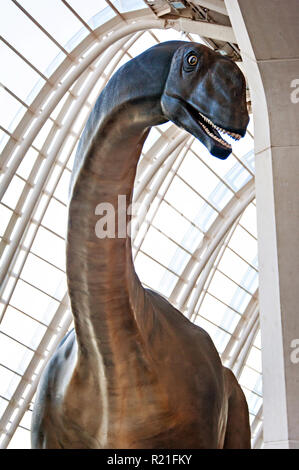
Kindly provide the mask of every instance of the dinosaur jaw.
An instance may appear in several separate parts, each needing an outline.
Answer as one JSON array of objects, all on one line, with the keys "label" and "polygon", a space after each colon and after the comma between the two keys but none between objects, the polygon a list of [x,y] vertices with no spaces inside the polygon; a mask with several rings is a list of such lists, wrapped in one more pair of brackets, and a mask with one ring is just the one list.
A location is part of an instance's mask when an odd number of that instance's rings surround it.
[{"label": "dinosaur jaw", "polygon": [[198,111],[199,117],[198,122],[209,137],[221,145],[228,149],[232,150],[232,145],[223,138],[222,138],[221,134],[224,134],[233,139],[237,141],[241,139],[241,135],[228,130],[216,125],[206,116]]},{"label": "dinosaur jaw", "polygon": [[197,128],[196,137],[207,147],[211,154],[219,158],[224,159],[228,157],[232,151],[232,146],[230,142],[225,139],[229,138],[232,141],[238,141],[245,135],[245,131],[241,133],[235,132],[231,129],[222,127],[216,124],[205,115],[187,103],[187,109],[190,117]]},{"label": "dinosaur jaw", "polygon": [[161,100],[162,110],[165,117],[173,122],[180,127],[184,129],[202,142],[213,156],[221,159],[225,159],[232,153],[232,147],[230,143],[225,140],[224,136],[234,140],[238,140],[245,135],[246,127],[238,129],[238,130],[227,127],[223,127],[215,123],[198,109],[198,107],[193,104],[189,103],[178,96],[164,93]]}]

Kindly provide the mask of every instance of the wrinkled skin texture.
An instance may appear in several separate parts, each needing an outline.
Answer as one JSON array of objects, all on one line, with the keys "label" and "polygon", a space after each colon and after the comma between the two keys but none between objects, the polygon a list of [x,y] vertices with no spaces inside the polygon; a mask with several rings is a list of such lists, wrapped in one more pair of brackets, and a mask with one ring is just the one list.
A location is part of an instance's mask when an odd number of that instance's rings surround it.
[{"label": "wrinkled skin texture", "polygon": [[[232,372],[222,366],[219,356],[209,335],[202,329],[194,325],[160,295],[142,287],[133,267],[130,238],[97,238],[95,231],[96,220],[95,209],[100,202],[108,202],[116,208],[118,194],[126,195],[129,204],[140,152],[151,127],[171,120],[194,135],[205,144],[212,154],[225,159],[230,152],[228,147],[209,137],[195,118],[198,110],[223,129],[244,135],[248,121],[245,98],[245,81],[237,66],[202,45],[186,42],[174,41],[155,46],[120,68],[99,97],[81,138],[74,165],[70,195],[67,248],[67,278],[75,329],[67,335],[46,367],[38,388],[32,422],[32,448],[250,448],[249,416],[245,397]],[[185,63],[190,52],[198,57],[190,67]]]}]

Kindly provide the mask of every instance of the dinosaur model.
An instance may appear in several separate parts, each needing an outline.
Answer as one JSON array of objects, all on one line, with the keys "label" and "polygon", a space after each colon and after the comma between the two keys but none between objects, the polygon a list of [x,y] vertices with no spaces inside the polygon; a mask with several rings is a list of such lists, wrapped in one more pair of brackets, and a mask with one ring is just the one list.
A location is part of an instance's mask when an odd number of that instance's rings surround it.
[{"label": "dinosaur model", "polygon": [[250,448],[249,414],[245,397],[232,372],[224,367],[209,335],[201,328],[193,324],[159,294],[142,286],[134,270],[130,238],[98,238],[95,233],[95,207],[103,200],[117,208],[118,195],[132,196],[136,168],[142,147],[151,127],[170,120],[200,140],[214,156],[224,159],[231,153],[231,146],[220,135],[219,130],[237,139],[244,136],[248,122],[245,79],[236,64],[203,45],[184,41],[170,41],[152,47],[120,68],[112,77],[98,99],[81,137],[75,160],[70,193],[67,245],[67,280],[75,328],[64,339],[45,368],[38,388],[32,422],[32,448]]}]

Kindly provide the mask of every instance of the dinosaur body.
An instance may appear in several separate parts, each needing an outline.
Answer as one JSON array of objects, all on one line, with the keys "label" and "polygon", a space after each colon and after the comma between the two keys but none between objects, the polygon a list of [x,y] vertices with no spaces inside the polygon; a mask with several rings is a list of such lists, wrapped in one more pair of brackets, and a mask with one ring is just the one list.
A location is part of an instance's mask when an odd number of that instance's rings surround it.
[{"label": "dinosaur body", "polygon": [[69,210],[67,249],[67,278],[75,329],[64,340],[46,367],[38,389],[32,424],[32,445],[36,448],[203,448],[250,447],[250,437],[247,405],[243,394],[232,373],[223,367],[212,341],[205,331],[194,325],[157,293],[143,288],[134,270],[129,238],[97,238],[95,231],[96,220],[95,209],[100,202],[110,203],[116,209],[118,194],[131,199],[136,169],[142,146],[152,126],[171,120],[200,139],[214,155],[224,159],[232,151],[214,127],[220,126],[239,138],[244,135],[248,121],[246,106],[244,78],[236,65],[205,47],[194,43],[174,41],[153,47],[119,69],[102,92],[89,119],[79,144],[73,169]]}]

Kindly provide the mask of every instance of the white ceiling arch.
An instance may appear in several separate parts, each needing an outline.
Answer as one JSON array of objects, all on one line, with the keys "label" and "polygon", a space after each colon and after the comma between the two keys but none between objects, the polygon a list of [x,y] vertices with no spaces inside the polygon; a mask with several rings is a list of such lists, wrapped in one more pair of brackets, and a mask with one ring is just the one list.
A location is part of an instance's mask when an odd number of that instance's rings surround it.
[{"label": "white ceiling arch", "polygon": [[[29,101],[5,84],[1,90],[23,109],[23,115],[15,125],[1,125],[2,144],[0,194],[3,225],[0,242],[1,255],[0,274],[1,278],[0,329],[3,352],[0,356],[0,374],[4,385],[0,392],[0,417],[1,447],[27,446],[32,402],[39,377],[48,358],[71,324],[61,252],[64,242],[67,184],[77,143],[84,124],[98,94],[116,68],[139,51],[159,41],[180,36],[177,31],[184,31],[184,38],[201,41],[193,32],[216,39],[233,40],[232,29],[227,26],[176,18],[166,19],[156,17],[148,7],[125,13],[111,8],[110,2],[89,20],[75,1],[60,1],[87,31],[73,48],[54,39],[64,57],[48,76],[4,37],[3,47],[37,72],[43,84]],[[234,155],[226,162],[217,162],[192,138],[172,125],[166,124],[151,131],[139,165],[135,191],[136,200],[151,204],[151,210],[144,214],[133,242],[136,268],[144,284],[156,289],[182,308],[185,314],[208,330],[223,356],[223,360],[233,368],[238,364],[238,374],[249,401],[254,443],[261,446],[261,395],[255,391],[255,382],[260,378],[258,331],[256,322],[249,336],[246,332],[252,322],[251,301],[257,305],[256,290],[243,283],[242,268],[254,273],[256,269],[238,246],[238,231],[252,240],[254,254],[254,197],[253,138],[249,131],[244,142],[234,148]],[[53,37],[34,15],[34,6],[29,10],[32,0],[8,0],[53,43]],[[237,279],[227,272],[223,259],[234,256],[240,271]],[[219,311],[219,321],[214,318],[209,321],[203,310],[208,298]],[[217,279],[216,293],[213,289],[217,275],[226,280],[231,290],[232,303],[221,290]],[[205,173],[206,187],[195,187],[191,173],[198,168]],[[234,318],[228,330],[221,320],[226,311]],[[101,13],[106,7],[111,9],[107,21],[101,24]],[[247,296],[238,306],[233,298],[240,292]],[[177,192],[188,207],[186,211],[177,205]],[[236,350],[243,349],[241,365]],[[20,328],[13,327],[18,320]]]}]

